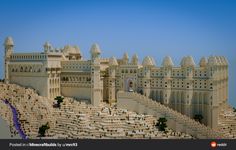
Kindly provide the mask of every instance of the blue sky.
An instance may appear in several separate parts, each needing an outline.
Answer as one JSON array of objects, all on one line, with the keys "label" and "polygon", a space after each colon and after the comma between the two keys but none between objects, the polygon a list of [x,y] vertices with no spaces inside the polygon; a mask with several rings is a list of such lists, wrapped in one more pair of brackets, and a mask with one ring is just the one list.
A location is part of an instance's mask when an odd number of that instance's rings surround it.
[{"label": "blue sky", "polygon": [[[3,43],[5,38],[9,35],[13,37],[15,44],[15,52],[23,52],[42,51],[42,46],[45,41],[50,41],[54,47],[61,47],[67,44],[78,45],[86,58],[89,58],[89,51],[91,44],[95,42],[99,44],[102,50],[102,57],[108,57],[112,56],[121,57],[126,50],[130,57],[135,53],[137,53],[141,61],[144,56],[149,55],[154,57],[159,66],[164,56],[169,55],[173,58],[175,65],[179,65],[181,58],[186,55],[192,55],[197,64],[201,56],[218,55],[223,55],[227,57],[230,63],[229,90],[229,99],[230,103],[236,106],[236,92],[234,92],[235,84],[236,66],[235,52],[236,48],[236,1],[231,0],[155,0],[139,0],[124,0],[114,1],[103,0],[99,1],[91,0],[78,1],[72,0],[23,0],[19,1],[15,0],[0,0],[0,42]],[[2,45],[0,53],[0,70],[3,70],[3,61],[4,49]],[[3,77],[3,71],[1,71],[0,76]]]}]

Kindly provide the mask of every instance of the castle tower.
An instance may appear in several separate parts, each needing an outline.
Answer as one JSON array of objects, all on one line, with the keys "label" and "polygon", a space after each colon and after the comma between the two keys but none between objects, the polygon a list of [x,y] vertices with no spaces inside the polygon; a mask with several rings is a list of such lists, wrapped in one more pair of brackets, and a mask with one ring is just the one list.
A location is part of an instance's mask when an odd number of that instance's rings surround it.
[{"label": "castle tower", "polygon": [[133,65],[138,65],[138,58],[137,54],[135,54],[132,56],[131,63]]},{"label": "castle tower", "polygon": [[143,93],[145,96],[150,97],[151,91],[151,69],[153,66],[153,60],[148,56],[146,56],[143,61],[142,63],[144,71],[144,75],[143,82],[144,82]]},{"label": "castle tower", "polygon": [[115,96],[116,94],[115,83],[116,69],[118,65],[118,63],[115,57],[111,57],[109,60],[109,66],[108,70],[109,74],[108,83],[108,88],[109,92],[108,90],[109,100],[108,99],[109,103],[115,102],[116,97]]},{"label": "castle tower", "polygon": [[102,99],[101,91],[100,70],[100,57],[101,51],[98,45],[99,44],[93,44],[90,50],[91,56],[91,101],[92,105],[97,106],[99,105]]},{"label": "castle tower", "polygon": [[184,91],[181,92],[181,113],[186,115],[190,117],[192,117],[192,108],[193,90],[193,82],[194,84],[193,75],[194,71],[195,63],[192,57],[193,56],[186,56],[188,57],[184,57],[181,62],[181,68],[182,68],[185,79],[184,80]]},{"label": "castle tower", "polygon": [[52,46],[49,42],[45,42],[44,46],[43,44],[44,50],[45,53],[51,52],[50,51],[52,48]]},{"label": "castle tower", "polygon": [[164,88],[163,93],[163,103],[166,105],[170,105],[171,91],[171,79],[172,81],[171,76],[172,68],[174,65],[172,60],[171,57],[167,56],[166,56],[163,61],[162,63],[162,67],[164,75],[164,86],[163,90]]},{"label": "castle tower", "polygon": [[218,93],[218,79],[219,63],[216,57],[212,56],[211,56],[208,58],[207,69],[209,80],[209,94],[208,98],[209,104],[207,111],[207,116],[208,116],[207,120],[207,124],[214,129],[217,127],[218,121],[219,105],[220,101]]},{"label": "castle tower", "polygon": [[129,62],[129,57],[127,53],[124,53],[122,60],[124,65],[127,65]]},{"label": "castle tower", "polygon": [[14,44],[13,41],[14,40],[10,37],[7,37],[5,40],[4,44],[5,50],[5,70],[4,74],[5,72],[4,76],[5,80],[4,78],[5,83],[7,83],[8,85],[9,81],[9,69],[8,67],[9,63],[11,54],[12,56]]}]

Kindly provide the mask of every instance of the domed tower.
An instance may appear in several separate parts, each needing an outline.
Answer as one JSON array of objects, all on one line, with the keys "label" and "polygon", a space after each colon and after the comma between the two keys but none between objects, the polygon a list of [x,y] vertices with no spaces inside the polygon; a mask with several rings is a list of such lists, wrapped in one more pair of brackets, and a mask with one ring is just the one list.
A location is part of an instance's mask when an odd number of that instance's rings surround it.
[{"label": "domed tower", "polygon": [[91,101],[92,105],[97,106],[99,105],[102,99],[101,90],[102,92],[101,86],[100,69],[100,57],[101,51],[98,44],[93,44],[90,50],[91,58]]},{"label": "domed tower", "polygon": [[95,43],[96,44],[93,44],[90,50],[91,58],[91,60],[94,60],[98,58],[99,60],[101,52],[99,45]]},{"label": "domed tower", "polygon": [[5,40],[4,44],[5,50],[5,72],[4,76],[5,80],[4,78],[5,83],[7,83],[8,85],[9,81],[9,69],[8,67],[9,63],[11,54],[12,56],[14,44],[13,41],[14,40],[10,37],[7,37]]},{"label": "domed tower", "polygon": [[184,88],[182,92],[181,93],[181,98],[184,98],[180,100],[182,100],[181,107],[181,113],[185,114],[186,115],[191,117],[192,113],[192,106],[193,92],[194,82],[193,75],[195,67],[195,63],[192,57],[193,56],[186,56],[188,57],[184,57],[181,62],[181,69],[183,73],[184,83]]},{"label": "domed tower", "polygon": [[164,75],[164,78],[163,79],[165,84],[163,90],[164,88],[163,93],[164,97],[163,98],[163,102],[165,105],[169,105],[170,104],[169,101],[170,103],[171,93],[171,83],[172,77],[171,79],[172,68],[174,65],[172,60],[170,56],[166,56],[163,61],[162,63],[162,67]]},{"label": "domed tower", "polygon": [[207,65],[207,61],[206,57],[202,57],[199,63],[199,66],[202,67],[206,67]]},{"label": "domed tower", "polygon": [[217,127],[218,118],[219,108],[221,101],[218,89],[219,89],[219,82],[218,77],[219,71],[219,67],[220,61],[219,63],[217,57],[213,56],[210,56],[208,59],[207,67],[207,71],[209,79],[208,78],[209,86],[208,99],[210,106],[209,104],[208,111],[208,120],[207,118],[208,123],[207,123],[210,127],[215,128]]},{"label": "domed tower", "polygon": [[151,68],[154,66],[153,63],[152,59],[148,56],[146,56],[143,61],[142,63],[143,67],[144,75],[143,82],[144,80],[143,94],[148,97],[152,96],[150,95],[151,93]]},{"label": "domed tower", "polygon": [[108,81],[108,99],[109,103],[115,102],[116,89],[115,88],[115,81],[116,71],[118,64],[118,63],[115,57],[111,57],[109,60],[109,64],[108,73],[109,74]]}]

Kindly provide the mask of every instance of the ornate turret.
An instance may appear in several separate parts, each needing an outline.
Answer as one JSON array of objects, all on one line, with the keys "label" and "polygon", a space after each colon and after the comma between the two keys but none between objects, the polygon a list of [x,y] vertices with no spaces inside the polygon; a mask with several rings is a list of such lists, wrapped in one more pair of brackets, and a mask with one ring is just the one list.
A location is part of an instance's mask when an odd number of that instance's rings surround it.
[{"label": "ornate turret", "polygon": [[144,66],[153,66],[154,65],[152,59],[148,56],[146,56],[143,61],[142,64]]},{"label": "ornate turret", "polygon": [[132,58],[131,63],[134,65],[138,65],[138,58],[137,54],[134,54]]},{"label": "ornate turret", "polygon": [[12,56],[14,44],[13,41],[13,39],[11,37],[7,37],[5,40],[4,44],[5,50],[5,75],[4,73],[5,81],[4,79],[5,83],[9,83],[9,70],[8,66],[10,59],[11,54]]},{"label": "ornate turret", "polygon": [[91,101],[92,105],[96,106],[100,106],[99,105],[102,99],[101,90],[102,92],[101,86],[102,82],[101,84],[100,69],[100,57],[101,51],[98,45],[99,44],[93,44],[90,50],[91,56]]},{"label": "ornate turret", "polygon": [[166,56],[163,61],[162,64],[163,67],[173,67],[174,65],[172,60],[170,56]]},{"label": "ornate turret", "polygon": [[111,57],[109,60],[109,66],[118,66],[118,63],[115,57]]},{"label": "ornate turret", "polygon": [[116,73],[116,69],[118,65],[118,63],[115,57],[111,57],[109,60],[109,64],[108,75],[109,73],[108,82],[109,83],[108,86],[109,86],[108,93],[108,99],[109,103],[115,102],[115,81]]},{"label": "ornate turret", "polygon": [[91,58],[93,60],[100,57],[101,51],[99,45],[95,43],[96,44],[93,44],[90,50]]},{"label": "ornate turret", "polygon": [[46,53],[50,52],[51,49],[52,51],[52,46],[49,42],[45,42],[44,47],[43,45],[44,49],[45,54]]},{"label": "ornate turret", "polygon": [[208,59],[208,64],[207,62],[208,66],[214,66],[218,65],[218,63],[216,57],[212,56],[211,55]]},{"label": "ornate turret", "polygon": [[206,67],[207,63],[207,61],[206,57],[202,57],[199,63],[199,66],[202,67]]},{"label": "ornate turret", "polygon": [[5,40],[4,44],[5,50],[5,57],[10,57],[10,56],[13,52],[14,43],[12,38],[11,37],[7,37]]},{"label": "ornate turret", "polygon": [[128,64],[129,60],[129,57],[127,53],[124,53],[122,60],[123,60],[123,64],[126,64],[124,65]]},{"label": "ornate turret", "polygon": [[82,57],[81,52],[79,47],[77,46],[66,45],[63,49],[62,51],[66,57],[67,58],[70,60],[80,60]]}]

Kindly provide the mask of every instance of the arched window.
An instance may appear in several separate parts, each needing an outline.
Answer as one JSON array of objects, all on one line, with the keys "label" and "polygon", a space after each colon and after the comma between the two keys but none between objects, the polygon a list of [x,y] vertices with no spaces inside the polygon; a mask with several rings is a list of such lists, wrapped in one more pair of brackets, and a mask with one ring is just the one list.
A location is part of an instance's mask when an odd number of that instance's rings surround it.
[{"label": "arched window", "polygon": [[33,72],[32,66],[30,66],[29,71],[29,72]]}]

